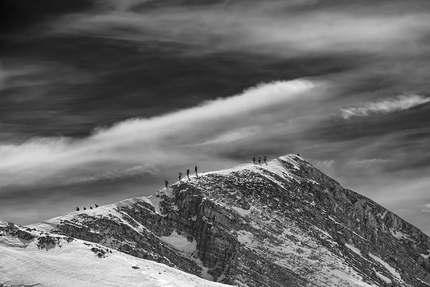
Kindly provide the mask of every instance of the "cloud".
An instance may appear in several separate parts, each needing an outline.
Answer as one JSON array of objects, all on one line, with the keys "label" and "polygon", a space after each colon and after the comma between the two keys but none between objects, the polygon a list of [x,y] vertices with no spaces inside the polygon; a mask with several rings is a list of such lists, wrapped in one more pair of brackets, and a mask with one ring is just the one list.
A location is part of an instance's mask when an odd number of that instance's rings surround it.
[{"label": "cloud", "polygon": [[273,119],[285,117],[284,112],[294,107],[293,102],[307,101],[315,99],[315,90],[320,84],[304,80],[281,81],[264,84],[251,88],[238,95],[205,102],[196,107],[148,119],[131,119],[117,124],[111,127],[100,127],[89,137],[82,139],[60,138],[34,138],[20,145],[10,144],[0,146],[0,186],[27,186],[35,184],[46,185],[94,181],[100,179],[121,178],[144,172],[155,176],[167,167],[180,165],[192,158],[214,164],[211,160],[221,154],[224,148],[234,146],[238,149],[243,145],[248,145],[251,139],[266,126],[271,124]]},{"label": "cloud", "polygon": [[430,98],[419,95],[410,95],[406,96],[402,95],[395,98],[393,98],[364,104],[360,107],[356,107],[344,108],[340,109],[341,115],[344,119],[349,119],[353,117],[363,117],[372,115],[377,114],[386,114],[398,111],[406,110],[423,104],[429,102],[430,102]]},{"label": "cloud", "polygon": [[209,146],[223,144],[231,144],[256,135],[259,131],[258,127],[244,127],[246,128],[241,128],[231,131],[226,131],[225,133],[221,133],[217,135],[212,139],[207,140],[209,141],[202,142],[196,145],[205,146]]},{"label": "cloud", "polygon": [[330,160],[310,160],[315,167],[322,170],[334,172],[338,173],[348,171],[348,173],[356,173],[356,176],[359,171],[369,173],[375,173],[376,170],[380,170],[383,166],[388,165],[396,161],[393,159],[383,159],[379,158],[365,159],[350,159],[352,158],[343,159],[338,156],[337,160],[332,159]]},{"label": "cloud", "polygon": [[423,210],[422,208],[421,212],[425,212],[426,213],[430,212],[430,202],[429,204],[425,204]]},{"label": "cloud", "polygon": [[346,164],[354,168],[369,168],[373,166],[388,164],[394,162],[394,160],[392,159],[386,159],[374,158],[370,159],[366,159],[351,161]]},{"label": "cloud", "polygon": [[145,165],[140,165],[120,170],[115,170],[97,174],[85,176],[79,176],[66,181],[62,184],[70,185],[68,184],[84,183],[93,182],[101,180],[112,180],[125,178],[145,174],[145,173],[153,175],[157,175],[159,173],[159,169],[153,164],[143,164]]},{"label": "cloud", "polygon": [[327,169],[325,170],[331,169],[336,165],[336,161],[334,160],[310,160],[315,167],[319,169]]},{"label": "cloud", "polygon": [[63,34],[85,33],[95,36],[145,43],[165,43],[170,45],[179,44],[185,45],[187,52],[200,54],[216,52],[233,51],[273,55],[285,58],[291,58],[299,55],[317,53],[337,53],[341,52],[356,53],[377,53],[385,55],[401,52],[412,53],[425,35],[427,28],[429,13],[422,11],[399,13],[390,13],[385,9],[385,15],[378,13],[378,9],[359,7],[355,10],[322,8],[297,10],[295,6],[301,6],[296,3],[292,6],[284,1],[267,2],[251,5],[239,3],[230,3],[227,10],[223,5],[179,6],[169,6],[147,9],[135,9],[136,1],[129,1],[112,9],[103,9],[95,13],[66,15],[52,24],[50,33]]}]

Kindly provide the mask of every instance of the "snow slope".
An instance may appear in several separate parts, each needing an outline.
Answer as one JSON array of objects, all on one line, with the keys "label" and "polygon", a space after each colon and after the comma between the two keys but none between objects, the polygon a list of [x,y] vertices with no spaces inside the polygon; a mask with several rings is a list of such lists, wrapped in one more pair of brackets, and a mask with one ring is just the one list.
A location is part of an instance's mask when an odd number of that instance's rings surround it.
[{"label": "snow slope", "polygon": [[205,287],[228,286],[223,284],[211,282],[198,277],[152,261],[137,258],[93,243],[75,239],[68,242],[65,236],[55,235],[58,244],[41,247],[38,243],[38,239],[41,234],[45,237],[51,235],[34,229],[30,232],[35,238],[31,240],[26,240],[13,235],[4,230],[9,224],[0,223],[0,284],[7,286],[74,286],[89,286],[93,287],[122,286],[169,287]]}]

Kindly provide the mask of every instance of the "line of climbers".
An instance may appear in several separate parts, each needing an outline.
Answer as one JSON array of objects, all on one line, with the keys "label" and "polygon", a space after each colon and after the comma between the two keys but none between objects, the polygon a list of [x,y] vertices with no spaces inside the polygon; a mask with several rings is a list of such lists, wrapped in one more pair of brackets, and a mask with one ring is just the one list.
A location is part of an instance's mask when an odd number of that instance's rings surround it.
[{"label": "line of climbers", "polygon": [[[189,181],[190,179],[190,171],[191,170],[187,169],[186,174]],[[182,179],[182,173],[180,172],[178,172],[178,178],[180,182]],[[199,167],[195,166],[195,174],[197,178],[198,176],[198,168]],[[267,166],[267,157],[265,156],[263,156],[263,161]],[[255,156],[252,159],[253,164],[256,164],[257,160]],[[165,186],[167,190],[169,182],[166,180],[165,180]],[[258,164],[261,165],[261,162],[262,158],[260,157],[258,157]],[[79,207],[76,207],[76,211],[80,211]],[[99,205],[95,204],[95,208],[99,207],[97,206]],[[83,210],[86,210],[86,207],[83,207]],[[91,205],[89,209],[93,209]],[[299,154],[296,155],[300,156]]]},{"label": "line of climbers", "polygon": [[[189,181],[190,179],[190,171],[191,170],[187,169],[186,174]],[[180,182],[182,179],[182,173],[180,172],[178,172],[178,178]],[[198,176],[198,168],[199,167],[195,166],[195,174],[197,178]],[[169,182],[166,180],[165,181],[165,187],[168,188],[168,186]]]},{"label": "line of climbers", "polygon": [[[267,157],[265,156],[264,155],[263,160],[266,165],[268,165],[267,162]],[[256,158],[255,155],[252,159],[253,164],[256,164]],[[258,157],[258,164],[261,165],[261,157]]]},{"label": "line of climbers", "polygon": [[[80,211],[79,207],[76,207],[76,211]],[[99,207],[97,206],[99,205],[95,204],[95,208]],[[86,207],[83,207],[83,210],[86,210]],[[91,205],[89,208],[92,209],[93,209]]]}]

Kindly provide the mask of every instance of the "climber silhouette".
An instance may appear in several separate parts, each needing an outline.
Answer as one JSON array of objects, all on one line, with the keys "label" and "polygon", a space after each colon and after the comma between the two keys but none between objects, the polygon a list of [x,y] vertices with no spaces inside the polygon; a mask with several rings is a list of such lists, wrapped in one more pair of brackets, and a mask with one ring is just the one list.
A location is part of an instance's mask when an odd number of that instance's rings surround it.
[{"label": "climber silhouette", "polygon": [[79,207],[76,207],[76,211],[79,211],[80,210]]},{"label": "climber silhouette", "polygon": [[180,172],[178,172],[179,176],[177,177],[179,177],[179,181],[181,181],[182,175],[182,173]]},{"label": "climber silhouette", "polygon": [[253,163],[254,165],[256,161],[255,155],[252,159]]},{"label": "climber silhouette", "polygon": [[91,209],[93,209],[91,205],[90,208]]},{"label": "climber silhouette", "polygon": [[263,160],[266,165],[268,165],[267,162],[267,157],[265,156],[264,155]]},{"label": "climber silhouette", "polygon": [[169,181],[165,180],[165,187],[168,188],[168,182]]},{"label": "climber silhouette", "polygon": [[82,208],[85,210],[86,210],[86,207]]},{"label": "climber silhouette", "polygon": [[98,206],[96,203],[95,205],[96,209]]},{"label": "climber silhouette", "polygon": [[261,157],[258,157],[258,160],[260,166],[261,164]]},{"label": "climber silhouette", "polygon": [[187,172],[187,177],[189,181],[190,179],[189,175],[190,171],[188,168],[186,174]]},{"label": "climber silhouette", "polygon": [[196,165],[195,167],[195,173],[198,178],[198,169]]}]

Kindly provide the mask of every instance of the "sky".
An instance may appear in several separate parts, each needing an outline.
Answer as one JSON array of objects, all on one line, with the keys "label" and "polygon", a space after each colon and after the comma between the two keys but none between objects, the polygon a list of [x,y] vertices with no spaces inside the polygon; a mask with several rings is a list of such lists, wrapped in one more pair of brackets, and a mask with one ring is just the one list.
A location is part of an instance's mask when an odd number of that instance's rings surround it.
[{"label": "sky", "polygon": [[430,235],[430,68],[430,0],[364,0],[357,1],[315,0],[267,1],[169,0],[63,0],[2,0],[0,8],[0,220],[24,224],[34,223],[73,211],[77,207],[107,204],[131,197],[149,195],[164,187],[164,180],[174,183],[178,174],[197,165],[200,171],[220,169],[248,162],[254,156],[266,156],[271,159],[287,154],[297,153],[347,188],[363,194],[397,214]]}]

